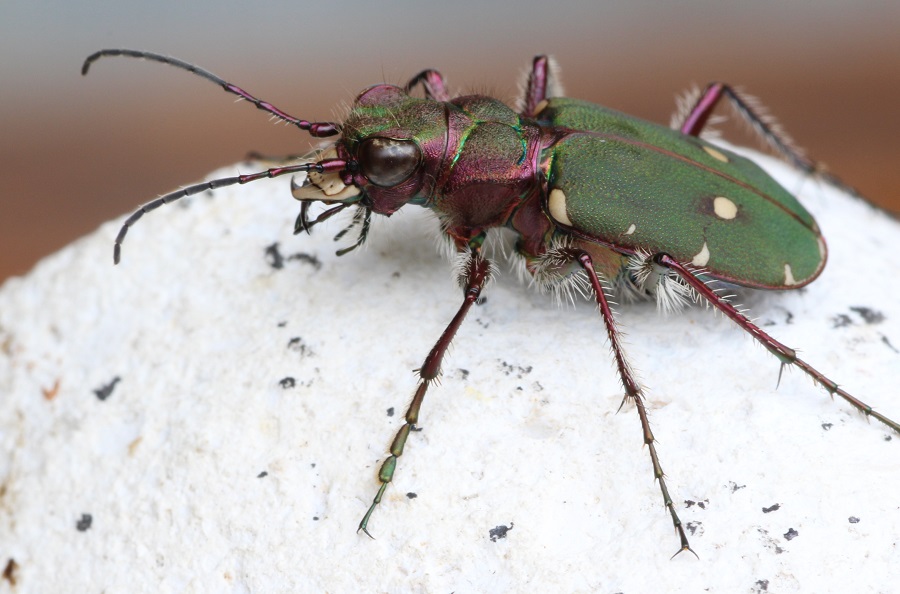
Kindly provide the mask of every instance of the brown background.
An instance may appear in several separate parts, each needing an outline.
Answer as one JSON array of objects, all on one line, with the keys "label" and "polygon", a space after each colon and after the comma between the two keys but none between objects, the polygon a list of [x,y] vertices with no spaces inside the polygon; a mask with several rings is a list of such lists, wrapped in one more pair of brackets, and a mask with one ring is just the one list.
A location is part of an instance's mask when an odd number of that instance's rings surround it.
[{"label": "brown background", "polygon": [[[862,0],[818,2],[680,2],[677,6],[638,2],[462,2],[454,3],[268,2],[265,11],[247,2],[192,3],[189,7],[157,1],[135,9],[105,2],[4,3],[0,15],[0,279],[27,272],[38,259],[156,195],[197,180],[216,167],[238,161],[251,149],[277,154],[304,152],[309,140],[295,129],[268,123],[265,116],[200,79],[160,65],[116,58],[99,63],[84,80],[78,72],[84,56],[101,47],[131,47],[166,52],[203,66],[299,117],[332,120],[359,89],[378,81],[401,82],[424,67],[440,68],[454,89],[487,92],[512,100],[519,71],[538,53],[553,53],[561,64],[567,93],[667,124],[675,95],[693,83],[722,80],[738,84],[761,98],[803,148],[875,202],[900,213],[900,3]],[[285,192],[285,217],[294,218],[297,208]],[[178,216],[160,210],[152,216]]]}]

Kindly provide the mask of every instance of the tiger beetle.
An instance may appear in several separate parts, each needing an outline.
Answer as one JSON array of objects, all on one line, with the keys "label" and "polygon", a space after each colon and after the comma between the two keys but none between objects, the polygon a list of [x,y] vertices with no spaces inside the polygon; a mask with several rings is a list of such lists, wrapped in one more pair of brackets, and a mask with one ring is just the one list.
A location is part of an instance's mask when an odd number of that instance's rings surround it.
[{"label": "tiger beetle", "polygon": [[[689,301],[705,302],[735,322],[786,366],[796,366],[828,392],[900,433],[900,425],[857,399],[752,322],[720,292],[730,285],[770,290],[798,289],[818,277],[826,262],[826,244],[814,219],[802,205],[753,161],[701,138],[713,111],[723,98],[769,148],[802,172],[848,189],[802,153],[752,98],[719,81],[687,96],[669,128],[584,101],[559,96],[554,64],[546,55],[534,58],[518,111],[484,94],[451,97],[439,71],[423,70],[402,87],[381,83],[359,92],[344,122],[313,122],[296,118],[203,69],[171,57],[126,49],[105,49],[90,55],[83,64],[83,75],[101,57],[122,56],[151,60],[180,68],[211,81],[263,111],[318,138],[337,137],[336,142],[293,164],[192,185],[150,201],[126,219],[115,240],[114,261],[118,264],[125,234],[144,214],[170,202],[208,190],[295,173],[290,191],[302,204],[293,232],[303,232],[353,206],[352,222],[335,239],[358,227],[356,242],[338,252],[341,256],[366,242],[372,213],[389,216],[408,203],[429,209],[439,218],[442,233],[458,254],[458,279],[464,295],[461,306],[417,371],[420,382],[378,475],[379,489],[357,528],[370,536],[367,527],[390,482],[411,431],[415,431],[426,390],[439,376],[444,355],[462,322],[495,271],[482,249],[489,230],[504,227],[515,232],[518,261],[539,287],[570,297],[578,291],[596,300],[625,393],[622,403],[634,403],[655,477],[680,542],[679,552],[692,551],[668,489],[647,415],[644,391],[630,366],[611,305],[612,292],[655,298],[662,308],[676,308]],[[314,218],[309,217],[309,206],[318,201],[328,207]],[[410,95],[419,86],[424,98]]]}]

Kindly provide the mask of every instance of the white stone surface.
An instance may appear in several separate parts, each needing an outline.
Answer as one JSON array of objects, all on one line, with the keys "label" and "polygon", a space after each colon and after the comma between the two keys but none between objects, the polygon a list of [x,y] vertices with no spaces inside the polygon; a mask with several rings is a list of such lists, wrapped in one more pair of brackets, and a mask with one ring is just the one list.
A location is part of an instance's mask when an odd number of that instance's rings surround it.
[{"label": "white stone surface", "polygon": [[[900,583],[900,437],[830,398],[795,369],[786,373],[777,391],[778,362],[732,324],[700,306],[663,319],[651,303],[620,307],[631,358],[650,390],[651,421],[674,498],[699,559],[685,553],[670,560],[678,545],[652,474],[635,410],[629,406],[616,414],[622,396],[599,317],[589,302],[561,309],[505,274],[486,291],[487,302],[473,310],[449,353],[442,382],[431,390],[384,501],[369,523],[376,541],[355,532],[377,486],[376,472],[416,385],[413,374],[461,302],[445,261],[434,248],[435,223],[417,208],[375,222],[368,249],[337,259],[332,238],[344,221],[333,222],[310,237],[290,234],[297,207],[283,178],[220,191],[152,212],[129,233],[120,267],[112,267],[112,240],[122,220],[111,222],[0,287],[0,564],[15,558],[17,586],[0,579],[0,592],[664,592],[890,592]],[[827,236],[831,259],[820,279],[801,292],[746,292],[741,297],[764,328],[865,401],[900,420],[899,224],[878,211],[766,160],[787,188],[800,193]],[[263,254],[276,241],[283,255],[313,255],[321,266],[290,258],[276,271]],[[93,391],[121,377],[104,402]],[[513,525],[504,539],[490,540],[490,529]],[[83,513],[93,517],[86,532],[75,528]]]}]

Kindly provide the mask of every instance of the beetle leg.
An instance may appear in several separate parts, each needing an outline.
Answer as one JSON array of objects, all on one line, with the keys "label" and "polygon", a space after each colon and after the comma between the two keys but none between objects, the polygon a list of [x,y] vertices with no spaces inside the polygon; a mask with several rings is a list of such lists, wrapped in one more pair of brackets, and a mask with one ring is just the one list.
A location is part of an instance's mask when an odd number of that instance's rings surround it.
[{"label": "beetle leg", "polygon": [[795,350],[788,347],[776,340],[757,326],[731,304],[710,288],[682,264],[666,254],[658,254],[652,259],[658,264],[673,270],[700,295],[739,326],[761,344],[781,362],[782,371],[785,365],[796,365],[815,382],[822,386],[832,397],[836,394],[864,414],[875,418],[900,435],[900,424],[876,411],[869,405],[856,398],[838,386],[839,385],[798,357]]},{"label": "beetle leg", "polygon": [[618,328],[607,297],[604,286],[599,279],[591,257],[586,251],[576,251],[573,256],[586,272],[594,293],[605,325],[620,377],[626,392],[625,400],[632,399],[637,409],[642,427],[644,443],[648,448],[655,477],[658,481],[665,505],[669,512],[675,529],[680,539],[680,549],[676,554],[685,551],[689,551],[697,556],[690,546],[681,521],[677,514],[666,483],[655,445],[655,440],[649,424],[643,391],[625,356]]},{"label": "beetle leg", "polygon": [[809,159],[777,122],[754,97],[746,95],[729,85],[719,82],[712,82],[695,99],[692,106],[685,112],[681,122],[676,122],[676,127],[684,134],[698,137],[707,124],[712,113],[722,97],[726,97],[735,111],[764,143],[798,169],[810,173],[819,173],[823,169],[820,165]]},{"label": "beetle leg", "polygon": [[426,98],[444,102],[449,101],[450,99],[443,76],[439,71],[432,69],[426,69],[415,76],[404,86],[404,90],[408,95],[417,84],[421,84],[423,88]]},{"label": "beetle leg", "polygon": [[546,100],[547,96],[548,81],[550,74],[549,70],[550,66],[547,56],[538,56],[533,59],[532,69],[528,77],[522,112],[526,117],[534,117],[539,110],[537,107],[541,102]]},{"label": "beetle leg", "polygon": [[370,517],[381,500],[387,486],[391,481],[396,467],[397,459],[402,455],[409,432],[415,430],[421,405],[429,385],[439,376],[443,357],[470,308],[478,299],[482,290],[490,275],[491,265],[489,261],[481,256],[478,251],[472,249],[465,264],[462,274],[464,293],[464,300],[458,311],[426,358],[421,368],[417,370],[420,380],[411,403],[405,414],[405,421],[394,438],[390,447],[390,455],[385,459],[379,472],[378,478],[381,484],[375,497],[357,528],[371,537],[367,527]]}]

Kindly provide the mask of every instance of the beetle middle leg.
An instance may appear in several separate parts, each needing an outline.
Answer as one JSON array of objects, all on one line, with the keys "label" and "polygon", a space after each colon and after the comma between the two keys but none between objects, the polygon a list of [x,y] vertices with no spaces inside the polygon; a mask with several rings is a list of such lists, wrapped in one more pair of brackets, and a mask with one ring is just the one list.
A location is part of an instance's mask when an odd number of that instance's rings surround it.
[{"label": "beetle middle leg", "polygon": [[490,276],[491,263],[475,250],[471,250],[461,275],[464,292],[464,300],[458,311],[427,356],[421,368],[417,370],[420,380],[411,403],[405,414],[405,422],[398,431],[390,447],[390,454],[382,464],[378,477],[381,484],[373,501],[359,524],[357,532],[361,530],[367,535],[371,536],[367,529],[369,519],[382,498],[387,486],[391,482],[396,466],[397,460],[402,454],[410,431],[415,430],[421,405],[428,387],[440,374],[442,360],[451,342],[472,305],[477,301],[485,284]]},{"label": "beetle middle leg", "polygon": [[598,277],[591,255],[584,251],[578,250],[571,254],[586,273],[600,310],[615,359],[618,372],[626,393],[625,399],[631,399],[636,406],[642,427],[644,444],[648,447],[655,477],[658,481],[665,505],[669,512],[675,529],[680,539],[680,549],[676,554],[687,550],[696,555],[690,547],[682,523],[675,510],[674,503],[668,489],[656,449],[654,436],[650,428],[643,391],[625,356],[615,318],[610,307],[605,288]]}]

